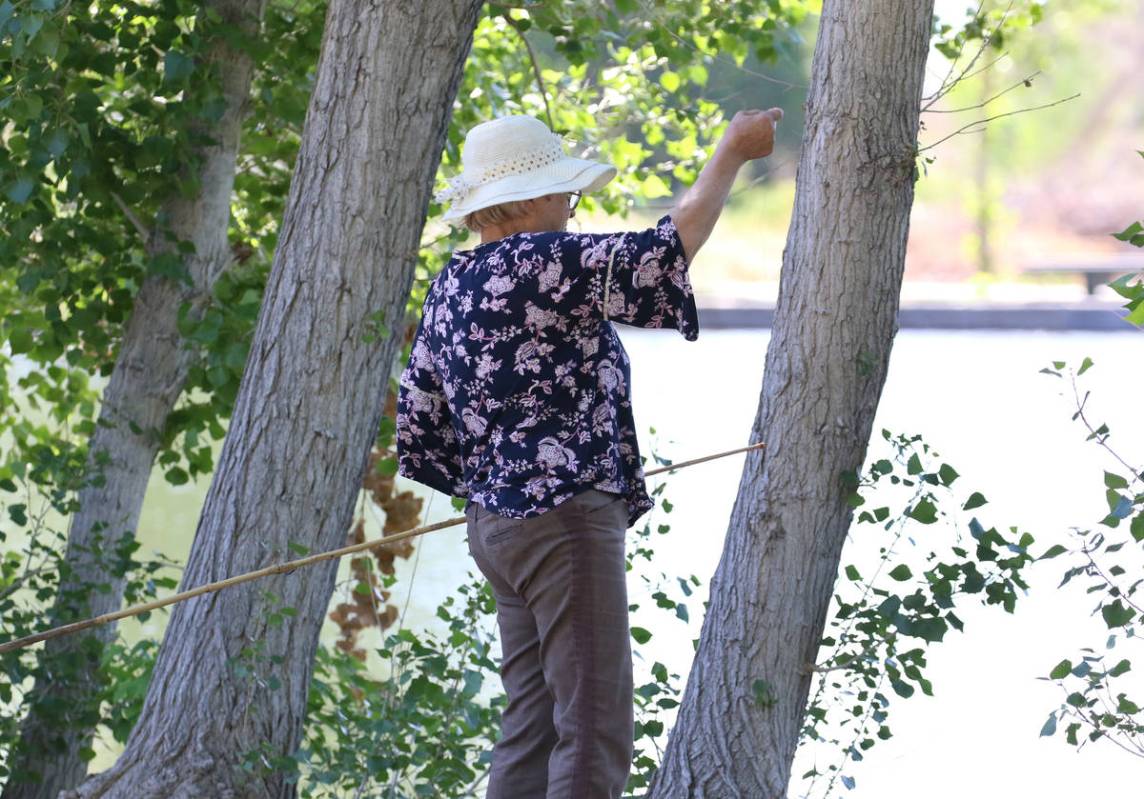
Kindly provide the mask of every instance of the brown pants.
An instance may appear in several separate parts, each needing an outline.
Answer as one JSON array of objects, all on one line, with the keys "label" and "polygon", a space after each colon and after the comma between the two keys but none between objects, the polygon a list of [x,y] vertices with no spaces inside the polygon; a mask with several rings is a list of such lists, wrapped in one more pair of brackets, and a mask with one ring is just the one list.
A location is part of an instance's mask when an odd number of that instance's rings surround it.
[{"label": "brown pants", "polygon": [[539,516],[523,520],[499,516],[472,502],[466,506],[469,552],[492,587],[496,600],[502,650],[501,677],[509,700],[501,722],[501,736],[494,747],[487,799],[618,799],[627,784],[633,752],[633,682],[624,552],[628,510],[621,495],[589,488]]}]

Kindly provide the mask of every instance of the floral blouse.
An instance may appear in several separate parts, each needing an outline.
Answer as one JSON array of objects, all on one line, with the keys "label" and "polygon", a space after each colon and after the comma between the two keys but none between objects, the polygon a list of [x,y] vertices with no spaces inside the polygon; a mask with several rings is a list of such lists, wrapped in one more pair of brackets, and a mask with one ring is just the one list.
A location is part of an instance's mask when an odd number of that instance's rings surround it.
[{"label": "floral blouse", "polygon": [[610,321],[646,328],[675,328],[690,342],[698,337],[698,317],[683,246],[672,218],[666,214],[650,229],[627,233],[522,232],[455,253],[430,285],[408,363],[400,377],[396,416],[398,473],[450,495],[466,498],[503,517],[536,517],[590,487],[621,494],[627,501],[629,526],[655,505],[646,490],[632,412],[628,355]]}]

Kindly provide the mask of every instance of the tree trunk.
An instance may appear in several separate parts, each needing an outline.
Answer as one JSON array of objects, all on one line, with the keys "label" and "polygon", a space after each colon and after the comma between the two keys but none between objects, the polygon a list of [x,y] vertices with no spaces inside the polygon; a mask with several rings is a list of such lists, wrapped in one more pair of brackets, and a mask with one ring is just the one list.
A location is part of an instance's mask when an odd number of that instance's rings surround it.
[{"label": "tree trunk", "polygon": [[[202,123],[218,143],[201,149],[197,177],[202,189],[190,200],[176,194],[159,212],[180,239],[194,243],[195,252],[185,257],[192,285],[153,275],[142,284],[122,338],[115,366],[103,395],[97,427],[89,444],[88,483],[77,493],[78,510],[71,518],[60,589],[51,612],[52,627],[121,608],[125,578],[116,565],[116,547],[122,541],[132,542],[162,431],[183,388],[193,352],[183,345],[177,326],[179,307],[190,301],[193,318],[201,312],[219,275],[233,260],[227,237],[239,137],[254,66],[248,55],[221,37],[212,43],[204,61],[219,70],[225,110],[221,120]],[[11,765],[14,773],[2,793],[3,799],[53,799],[85,778],[88,764],[80,753],[90,746],[99,717],[100,659],[104,646],[115,637],[116,625],[108,624],[86,633],[48,640],[38,660],[35,685]],[[216,0],[208,4],[233,26],[256,36],[266,0]],[[155,229],[147,246],[150,255],[170,250],[175,246]],[[102,583],[110,590],[95,590]]]},{"label": "tree trunk", "polygon": [[[231,422],[194,539],[181,590],[292,558],[290,542],[321,552],[344,545],[371,445],[379,432],[383,398],[397,350],[429,199],[451,110],[481,6],[480,0],[428,0],[418,3],[333,0],[328,11],[318,69],[275,258]],[[318,635],[333,591],[337,563],[332,561],[174,605],[138,724],[117,764],[62,796],[182,799],[205,797],[293,797],[296,788],[282,771],[243,771],[243,755],[257,749],[271,758],[291,756],[300,742]],[[234,673],[237,660],[275,687]],[[377,335],[378,311],[394,334]]]},{"label": "tree trunk", "polygon": [[661,799],[733,798],[782,799],[786,796],[815,662],[851,516],[842,475],[862,468],[895,331],[915,173],[915,152],[924,69],[934,0],[852,2],[825,0],[813,62],[804,140],[774,326],[767,353],[760,405],[750,438],[767,442],[766,457],[749,453],[721,559],[713,579],[698,650],[664,760],[648,795]]}]

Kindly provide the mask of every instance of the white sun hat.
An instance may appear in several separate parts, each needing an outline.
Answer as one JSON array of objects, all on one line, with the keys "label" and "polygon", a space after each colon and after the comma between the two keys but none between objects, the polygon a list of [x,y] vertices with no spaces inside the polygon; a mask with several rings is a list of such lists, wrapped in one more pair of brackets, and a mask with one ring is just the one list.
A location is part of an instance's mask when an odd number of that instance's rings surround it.
[{"label": "white sun hat", "polygon": [[614,166],[569,156],[564,151],[562,138],[553,132],[541,121],[529,116],[513,115],[491,120],[477,125],[468,132],[462,150],[462,174],[449,180],[449,187],[435,194],[437,202],[449,202],[450,206],[441,217],[447,221],[461,219],[474,211],[505,202],[528,199],[556,193],[578,191],[585,192],[597,190],[614,178],[617,172]]}]

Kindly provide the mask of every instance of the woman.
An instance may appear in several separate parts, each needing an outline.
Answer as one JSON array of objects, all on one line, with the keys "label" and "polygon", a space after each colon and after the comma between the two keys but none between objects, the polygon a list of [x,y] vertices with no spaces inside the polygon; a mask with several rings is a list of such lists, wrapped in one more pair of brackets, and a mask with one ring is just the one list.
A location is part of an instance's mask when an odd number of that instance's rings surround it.
[{"label": "woman", "polygon": [[689,341],[698,336],[698,319],[687,269],[721,212],[738,170],[746,161],[770,155],[779,109],[736,113],[711,158],[676,208],[647,230],[614,234],[571,233],[565,230],[582,192],[598,190],[616,175],[614,167],[565,155],[560,138],[533,117],[509,116],[478,125],[467,134],[462,153],[462,172],[437,199],[451,202],[445,220],[461,220],[482,239],[473,249],[456,251],[431,285],[400,389],[396,420],[399,473],[451,495],[465,497],[469,553],[495,592],[502,649],[501,676],[509,700],[493,755],[488,799],[610,799],[621,796],[629,775],[633,746],[633,685],[624,560],[625,530],[654,505],[646,490],[631,407],[629,361],[610,320],[646,328],[675,328]]}]

